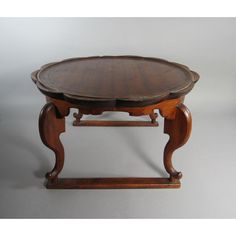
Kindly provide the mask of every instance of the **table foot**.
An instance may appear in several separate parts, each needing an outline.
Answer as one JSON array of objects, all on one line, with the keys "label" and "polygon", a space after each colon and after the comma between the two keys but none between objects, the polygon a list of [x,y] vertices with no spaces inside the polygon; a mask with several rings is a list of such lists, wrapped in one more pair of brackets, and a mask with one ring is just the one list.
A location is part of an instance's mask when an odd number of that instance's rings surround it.
[{"label": "table foot", "polygon": [[51,171],[46,174],[46,178],[49,179],[55,179],[61,171],[63,169],[64,163],[64,149],[59,137],[62,132],[65,132],[65,118],[63,117],[59,117],[59,114],[55,105],[51,103],[47,103],[42,109],[39,118],[39,130],[41,139],[43,143],[55,153],[55,163],[54,167]]},{"label": "table foot", "polygon": [[180,188],[180,181],[172,181],[168,178],[56,178],[58,179],[50,180],[49,178],[47,185],[45,186],[49,189],[131,189],[154,188]]},{"label": "table foot", "polygon": [[180,104],[173,110],[174,114],[175,114],[173,119],[171,112],[166,114],[168,114],[165,118],[164,129],[164,133],[169,134],[170,137],[168,142],[165,147],[164,152],[164,165],[166,170],[170,175],[170,180],[173,181],[177,181],[182,177],[182,173],[175,170],[172,163],[172,155],[174,151],[184,145],[188,140],[191,132],[191,128],[192,124],[191,114],[187,107],[183,104]]}]

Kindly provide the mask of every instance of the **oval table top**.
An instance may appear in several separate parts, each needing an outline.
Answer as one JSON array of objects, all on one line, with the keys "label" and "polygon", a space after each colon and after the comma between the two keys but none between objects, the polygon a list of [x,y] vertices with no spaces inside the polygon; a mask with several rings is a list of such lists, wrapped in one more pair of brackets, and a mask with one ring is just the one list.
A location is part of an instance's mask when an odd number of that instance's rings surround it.
[{"label": "oval table top", "polygon": [[186,95],[193,87],[195,82],[199,79],[199,75],[185,66],[177,63],[169,62],[163,59],[132,56],[96,56],[98,57],[75,58],[64,60],[60,62],[52,63],[45,65],[39,70],[32,73],[32,78],[41,92],[50,97],[67,101],[72,103],[84,105],[107,106],[143,106],[157,103],[161,101],[180,97]]}]

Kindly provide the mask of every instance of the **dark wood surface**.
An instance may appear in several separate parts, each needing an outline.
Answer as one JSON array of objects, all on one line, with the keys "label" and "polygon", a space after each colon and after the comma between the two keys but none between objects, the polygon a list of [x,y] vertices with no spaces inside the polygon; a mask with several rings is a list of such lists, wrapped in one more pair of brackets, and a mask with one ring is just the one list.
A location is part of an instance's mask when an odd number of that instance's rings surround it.
[{"label": "dark wood surface", "polygon": [[163,159],[164,157],[164,165],[166,170],[170,175],[170,179],[174,181],[178,179],[182,178],[182,173],[175,170],[172,163],[172,155],[174,151],[184,145],[188,140],[190,136],[192,127],[192,119],[191,114],[187,107],[183,104],[180,104],[174,109],[175,115],[174,119],[170,119],[167,117],[165,117],[164,126],[164,133],[168,134],[169,136],[169,140],[165,147],[164,152]]},{"label": "dark wood surface", "polygon": [[32,73],[32,80],[36,83],[38,88],[46,95],[50,97],[65,100],[77,104],[88,106],[108,106],[112,107],[123,106],[142,106],[156,103],[163,100],[177,98],[186,94],[192,89],[199,77],[196,72],[191,71],[188,67],[176,63],[172,63],[161,59],[132,56],[105,56],[103,57],[75,58],[49,64],[44,66],[39,70]]},{"label": "dark wood surface", "polygon": [[[189,138],[191,131],[192,124],[191,113],[183,103],[185,95],[192,89],[199,77],[197,73],[189,70],[187,67],[176,63],[172,63],[159,59],[128,56],[112,57],[96,57],[72,59],[43,66],[40,70],[32,73],[32,79],[36,83],[38,88],[46,95],[47,103],[43,108],[40,114],[39,121],[39,132],[43,143],[55,153],[55,164],[51,171],[46,174],[48,181],[46,186],[53,189],[74,188],[84,189],[91,188],[179,188],[182,173],[175,169],[172,162],[172,158],[174,151],[184,145]],[[74,115],[75,119],[75,125],[82,126],[111,126],[130,126],[130,121],[91,121],[81,120],[83,114],[99,115],[106,111],[117,111],[128,112],[130,116],[135,116],[148,115],[150,118],[150,122],[143,123],[139,121],[132,123],[134,125],[157,126],[157,115],[154,110],[158,109],[161,116],[165,118],[164,125],[164,132],[170,136],[164,150],[163,160],[164,166],[169,176],[168,178],[90,178],[58,178],[64,166],[64,149],[60,139],[60,134],[65,132],[65,117],[69,115],[71,107],[80,110]]]}]

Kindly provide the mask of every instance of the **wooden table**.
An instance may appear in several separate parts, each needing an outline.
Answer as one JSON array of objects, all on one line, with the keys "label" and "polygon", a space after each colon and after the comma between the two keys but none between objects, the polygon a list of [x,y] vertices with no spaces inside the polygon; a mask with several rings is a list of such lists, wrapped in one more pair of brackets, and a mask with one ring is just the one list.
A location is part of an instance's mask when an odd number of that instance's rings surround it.
[{"label": "wooden table", "polygon": [[[185,95],[191,90],[199,78],[198,74],[187,67],[183,65],[156,58],[149,58],[134,56],[104,56],[101,57],[75,58],[45,65],[39,70],[33,72],[31,77],[39,89],[46,97],[47,103],[42,109],[39,118],[39,131],[43,143],[55,153],[55,165],[51,172],[46,174],[47,182],[47,188],[59,189],[70,188],[86,189],[95,188],[179,188],[180,184],[181,172],[176,171],[172,163],[172,155],[174,151],[184,145],[187,141],[191,132],[191,115],[189,110],[183,103]],[[169,174],[169,178],[59,178],[58,175],[62,171],[64,163],[64,149],[59,137],[62,132],[65,132],[65,117],[69,115],[70,108],[77,108],[79,112],[74,114],[75,119],[72,125],[76,126],[158,126],[156,119],[158,114],[153,111],[157,108],[164,119],[164,132],[170,136],[169,140],[164,149],[164,167]],[[146,115],[150,117],[150,122],[138,121],[97,121],[81,120],[83,114],[89,114],[96,115],[101,114],[106,111],[118,111],[127,112],[132,116],[137,116]]]}]

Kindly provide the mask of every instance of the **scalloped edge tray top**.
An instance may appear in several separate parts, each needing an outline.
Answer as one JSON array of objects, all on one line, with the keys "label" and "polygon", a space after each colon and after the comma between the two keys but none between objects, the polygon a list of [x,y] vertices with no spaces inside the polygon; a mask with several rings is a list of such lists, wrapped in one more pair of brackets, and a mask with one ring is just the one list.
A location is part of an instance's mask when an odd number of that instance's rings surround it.
[{"label": "scalloped edge tray top", "polygon": [[[38,70],[31,74],[31,78],[36,84],[39,90],[44,94],[49,97],[67,101],[75,104],[86,105],[90,104],[94,105],[111,106],[117,107],[120,106],[143,106],[157,103],[164,100],[178,98],[187,94],[192,89],[194,85],[199,79],[199,75],[184,65],[156,58],[133,56],[98,56],[92,57],[74,58],[44,65]],[[107,90],[103,91],[105,86]],[[158,88],[158,83],[161,88]],[[161,71],[159,76],[159,70]],[[124,85],[123,83],[129,83]]]}]

